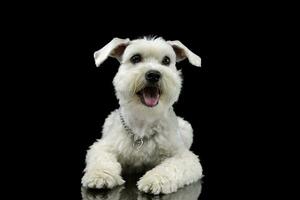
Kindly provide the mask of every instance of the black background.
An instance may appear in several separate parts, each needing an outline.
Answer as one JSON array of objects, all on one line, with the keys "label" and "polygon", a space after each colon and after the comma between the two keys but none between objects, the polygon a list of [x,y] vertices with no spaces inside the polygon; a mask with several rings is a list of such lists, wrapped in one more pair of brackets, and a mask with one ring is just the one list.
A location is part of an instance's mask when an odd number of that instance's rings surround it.
[{"label": "black background", "polygon": [[[183,89],[179,100],[174,107],[177,114],[190,122],[194,129],[194,141],[192,149],[200,157],[205,175],[201,199],[209,199],[243,197],[245,193],[251,196],[249,189],[256,188],[252,183],[256,182],[256,174],[267,171],[260,161],[269,158],[270,154],[262,154],[262,158],[255,153],[270,141],[267,129],[266,113],[271,111],[271,103],[264,98],[273,89],[270,84],[260,84],[269,76],[268,63],[261,59],[266,41],[262,28],[266,25],[257,23],[254,15],[243,6],[238,10],[231,8],[231,4],[221,5],[211,5],[207,3],[191,4],[178,4],[174,7],[160,4],[138,5],[134,3],[125,6],[118,3],[118,6],[93,4],[88,6],[71,4],[66,6],[59,4],[46,4],[30,9],[21,9],[16,13],[18,17],[7,22],[8,27],[4,31],[8,44],[7,50],[12,56],[8,58],[10,64],[7,68],[13,76],[4,84],[8,89],[9,107],[9,115],[13,120],[9,135],[13,137],[13,149],[17,146],[15,156],[9,156],[7,163],[18,162],[14,165],[19,175],[25,175],[23,187],[28,186],[33,189],[25,190],[32,196],[41,197],[40,193],[55,197],[80,199],[80,183],[86,150],[101,134],[101,128],[104,120],[110,112],[118,107],[112,85],[112,79],[118,68],[118,62],[110,58],[100,68],[96,68],[92,53],[107,44],[113,37],[133,39],[140,36],[151,35],[161,36],[168,40],[179,40],[202,58],[202,68],[191,66],[186,60],[177,65],[183,71],[184,80]],[[12,186],[20,185],[12,180]]]}]

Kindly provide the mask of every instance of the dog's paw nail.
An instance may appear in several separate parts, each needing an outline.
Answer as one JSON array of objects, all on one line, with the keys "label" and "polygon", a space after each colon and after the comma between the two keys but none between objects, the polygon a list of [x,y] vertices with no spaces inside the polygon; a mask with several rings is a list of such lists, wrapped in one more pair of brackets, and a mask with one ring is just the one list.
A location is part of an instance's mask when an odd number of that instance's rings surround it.
[{"label": "dog's paw nail", "polygon": [[149,185],[138,184],[138,188],[140,191],[147,192],[149,191]]},{"label": "dog's paw nail", "polygon": [[87,187],[92,188],[95,186],[93,182],[88,183],[87,184],[86,183]]}]

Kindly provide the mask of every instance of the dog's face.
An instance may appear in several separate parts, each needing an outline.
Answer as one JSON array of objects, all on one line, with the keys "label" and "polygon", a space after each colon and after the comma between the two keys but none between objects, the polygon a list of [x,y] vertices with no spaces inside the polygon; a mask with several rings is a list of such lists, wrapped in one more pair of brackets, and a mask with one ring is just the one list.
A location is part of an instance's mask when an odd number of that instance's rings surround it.
[{"label": "dog's face", "polygon": [[98,66],[109,56],[117,58],[121,64],[117,73],[113,81],[117,97],[121,106],[132,106],[144,109],[154,109],[163,110],[170,107],[178,98],[180,93],[182,80],[180,71],[177,70],[175,64],[179,61],[187,57],[193,65],[200,66],[201,60],[198,56],[194,54],[178,41],[166,41],[161,38],[151,39],[139,39],[131,41],[115,38],[104,47],[95,53],[95,57],[96,65]]},{"label": "dog's face", "polygon": [[114,79],[114,84],[117,95],[121,103],[131,103],[135,105],[139,105],[150,107],[154,107],[159,104],[163,106],[174,103],[177,99],[180,93],[181,83],[180,72],[176,70],[175,64],[176,62],[176,56],[172,47],[164,41],[159,39],[153,40],[148,40],[140,39],[131,42],[125,50],[124,52],[119,70]]}]

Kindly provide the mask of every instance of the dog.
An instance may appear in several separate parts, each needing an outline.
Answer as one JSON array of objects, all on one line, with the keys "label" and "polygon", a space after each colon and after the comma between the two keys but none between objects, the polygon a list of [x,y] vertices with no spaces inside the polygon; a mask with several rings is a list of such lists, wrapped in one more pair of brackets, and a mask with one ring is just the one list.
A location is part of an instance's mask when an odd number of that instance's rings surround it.
[{"label": "dog", "polygon": [[178,99],[182,85],[181,71],[176,69],[176,63],[187,58],[191,65],[201,67],[201,58],[195,54],[179,41],[167,41],[162,38],[149,38],[145,37],[134,40],[115,38],[101,49],[94,53],[96,66],[100,66],[109,56],[115,58],[120,62],[120,66],[113,80],[116,96],[119,102],[120,108],[112,112],[107,118],[103,126],[102,138],[94,143],[87,152],[86,161],[86,166],[82,180],[83,187],[92,188],[111,188],[124,184],[122,173],[144,173],[137,183],[137,187],[141,192],[156,194],[165,194],[176,192],[179,188],[197,181],[203,176],[202,167],[198,158],[190,149],[193,139],[193,130],[190,124],[181,117],[176,116],[172,106]]}]

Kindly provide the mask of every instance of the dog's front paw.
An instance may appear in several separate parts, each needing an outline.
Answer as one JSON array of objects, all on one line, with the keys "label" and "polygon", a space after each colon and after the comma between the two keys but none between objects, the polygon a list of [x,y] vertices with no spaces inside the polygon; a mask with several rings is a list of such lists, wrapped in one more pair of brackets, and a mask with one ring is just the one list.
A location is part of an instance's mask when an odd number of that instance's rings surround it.
[{"label": "dog's front paw", "polygon": [[177,185],[175,181],[176,180],[171,180],[171,179],[165,176],[148,172],[139,180],[137,184],[139,190],[144,192],[146,193],[159,194],[161,193],[166,194],[170,193],[178,191],[177,190]]},{"label": "dog's front paw", "polygon": [[99,188],[97,189],[104,188],[112,188],[116,186],[124,184],[125,182],[120,175],[113,174],[106,171],[98,170],[94,170],[90,171],[87,171],[83,177],[82,180],[82,185],[83,187],[94,188]]}]

